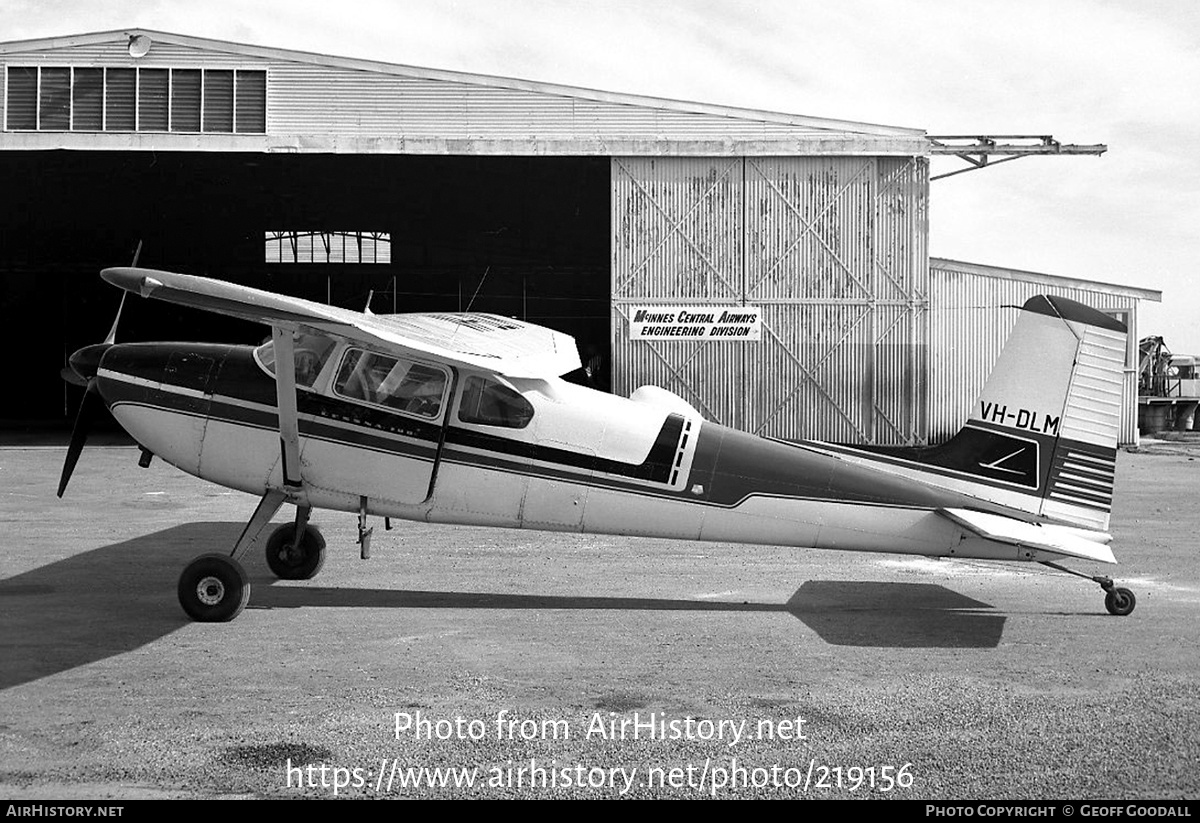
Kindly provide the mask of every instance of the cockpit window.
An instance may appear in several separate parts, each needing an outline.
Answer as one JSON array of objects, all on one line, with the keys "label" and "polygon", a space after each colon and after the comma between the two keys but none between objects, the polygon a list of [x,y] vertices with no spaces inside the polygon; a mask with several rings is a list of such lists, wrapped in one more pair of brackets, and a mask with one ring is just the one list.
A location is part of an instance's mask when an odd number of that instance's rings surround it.
[{"label": "cockpit window", "polygon": [[525,428],[535,414],[532,405],[517,391],[494,380],[472,375],[465,382],[458,414],[459,419],[463,422],[512,428]]},{"label": "cockpit window", "polygon": [[[312,387],[333,350],[336,342],[332,339],[321,335],[296,332],[293,337],[295,373],[297,386],[308,388]],[[272,375],[275,375],[275,353],[273,340],[269,340],[255,349],[255,357],[261,366]]]},{"label": "cockpit window", "polygon": [[447,379],[446,373],[437,368],[390,356],[358,349],[349,349],[344,356],[334,382],[334,391],[346,397],[386,406],[428,418],[436,418],[441,412]]}]

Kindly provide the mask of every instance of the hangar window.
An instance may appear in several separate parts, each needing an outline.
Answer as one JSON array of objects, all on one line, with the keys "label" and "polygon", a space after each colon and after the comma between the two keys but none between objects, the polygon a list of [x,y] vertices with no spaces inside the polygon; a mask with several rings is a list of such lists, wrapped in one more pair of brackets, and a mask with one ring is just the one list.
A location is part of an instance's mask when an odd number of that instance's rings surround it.
[{"label": "hangar window", "polygon": [[37,88],[38,72],[36,68],[10,67],[7,72],[7,130],[37,130]]},{"label": "hangar window", "polygon": [[207,70],[204,74],[204,92],[203,131],[208,132],[233,132],[234,96],[234,75],[232,71],[220,70]]},{"label": "hangar window", "polygon": [[262,71],[237,70],[234,102],[235,118],[234,131],[241,133],[265,133],[266,129],[266,73]]},{"label": "hangar window", "polygon": [[9,67],[7,71],[6,129],[12,131],[202,132],[211,133],[264,133],[266,125],[266,72],[260,70],[69,67]]},{"label": "hangar window", "polygon": [[138,130],[167,132],[169,123],[168,108],[170,81],[169,69],[141,69],[138,74],[137,98],[138,102]]},{"label": "hangar window", "polygon": [[325,231],[267,231],[265,235],[265,263],[372,264],[390,264],[390,233],[385,232]]},{"label": "hangar window", "polygon": [[72,94],[72,130],[101,132],[103,121],[103,88],[104,84],[103,69],[95,68],[80,68],[74,70],[74,80]]},{"label": "hangar window", "polygon": [[111,68],[105,70],[105,116],[104,131],[131,132],[136,130],[138,72],[134,69],[123,69]]},{"label": "hangar window", "polygon": [[42,68],[40,72],[38,107],[39,129],[43,130],[64,131],[69,130],[70,122],[70,108],[71,72],[69,68]]},{"label": "hangar window", "polygon": [[199,132],[201,123],[201,71],[193,69],[172,69],[171,80],[170,130],[174,132]]}]

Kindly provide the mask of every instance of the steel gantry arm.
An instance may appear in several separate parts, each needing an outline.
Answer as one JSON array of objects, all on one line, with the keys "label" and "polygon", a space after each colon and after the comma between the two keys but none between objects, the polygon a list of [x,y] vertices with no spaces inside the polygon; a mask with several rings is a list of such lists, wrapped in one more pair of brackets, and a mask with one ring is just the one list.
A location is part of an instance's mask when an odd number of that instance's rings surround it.
[{"label": "steel gantry arm", "polygon": [[931,155],[953,155],[969,163],[968,167],[930,177],[931,181],[1034,155],[1101,155],[1108,149],[1105,144],[1082,145],[1061,143],[1050,135],[928,135]]}]

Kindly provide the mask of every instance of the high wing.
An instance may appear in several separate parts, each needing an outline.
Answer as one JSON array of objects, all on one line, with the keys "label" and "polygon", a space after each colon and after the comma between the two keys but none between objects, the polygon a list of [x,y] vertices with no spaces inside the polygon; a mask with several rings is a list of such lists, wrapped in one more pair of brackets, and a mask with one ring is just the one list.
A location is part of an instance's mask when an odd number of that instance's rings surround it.
[{"label": "high wing", "polygon": [[569,335],[518,320],[495,315],[442,313],[379,315],[363,313],[208,278],[148,269],[120,267],[106,269],[100,274],[104,280],[130,292],[186,306],[293,330],[301,326],[401,355],[433,357],[451,364],[480,368],[514,378],[553,378],[581,367],[574,339]]}]

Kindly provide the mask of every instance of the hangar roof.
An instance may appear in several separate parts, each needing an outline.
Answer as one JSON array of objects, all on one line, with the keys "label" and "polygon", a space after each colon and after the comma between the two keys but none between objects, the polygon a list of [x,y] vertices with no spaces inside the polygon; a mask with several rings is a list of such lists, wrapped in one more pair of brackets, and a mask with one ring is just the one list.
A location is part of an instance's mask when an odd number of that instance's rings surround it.
[{"label": "hangar roof", "polygon": [[1157,290],[1023,270],[954,260],[944,258],[930,257],[930,268],[945,272],[1031,283],[1061,288],[1071,288],[1124,297],[1155,302],[1162,302],[1162,292]]},{"label": "hangar roof", "polygon": [[527,80],[448,71],[229,42],[143,29],[123,30],[0,43],[3,120],[0,149],[74,148],[221,151],[451,154],[690,155],[926,155],[930,151],[923,130],[603,91]]}]

